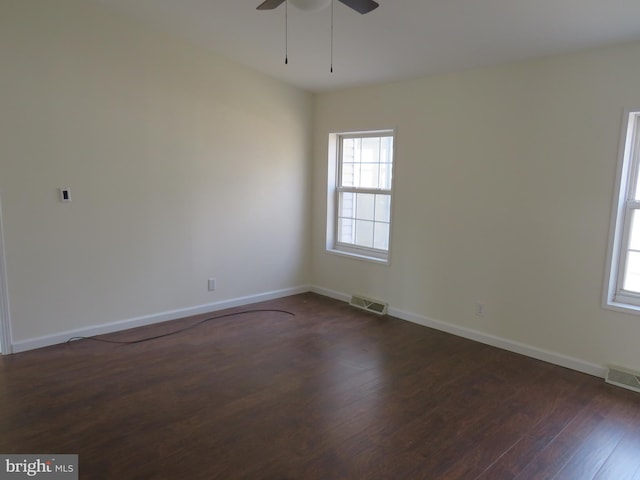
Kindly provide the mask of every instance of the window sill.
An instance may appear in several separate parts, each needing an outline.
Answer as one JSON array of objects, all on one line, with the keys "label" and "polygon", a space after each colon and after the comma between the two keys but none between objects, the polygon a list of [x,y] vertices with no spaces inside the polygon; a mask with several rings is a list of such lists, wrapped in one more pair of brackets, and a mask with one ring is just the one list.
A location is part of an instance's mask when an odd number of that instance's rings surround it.
[{"label": "window sill", "polygon": [[364,254],[360,254],[339,250],[326,248],[326,252],[334,255],[365,261],[376,264],[381,265],[390,265],[389,258],[381,258],[370,256]]},{"label": "window sill", "polygon": [[640,315],[640,306],[632,304],[620,302],[621,301],[606,301],[603,306],[606,309],[616,311],[622,313],[633,315]]}]

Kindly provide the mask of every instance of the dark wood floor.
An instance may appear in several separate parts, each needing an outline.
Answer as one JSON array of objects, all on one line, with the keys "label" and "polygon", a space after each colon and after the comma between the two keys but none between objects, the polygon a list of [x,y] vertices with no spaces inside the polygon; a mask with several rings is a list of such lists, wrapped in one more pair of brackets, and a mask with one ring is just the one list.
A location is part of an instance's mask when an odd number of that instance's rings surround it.
[{"label": "dark wood floor", "polygon": [[[640,480],[640,395],[605,384],[602,380],[392,318],[366,314],[335,301],[310,293],[251,306],[289,310],[297,315],[254,313],[212,321],[177,335],[132,345],[106,344],[86,340],[0,358],[0,453],[78,453],[81,479],[482,479]],[[108,335],[108,339],[131,340],[187,326],[204,316]]]}]

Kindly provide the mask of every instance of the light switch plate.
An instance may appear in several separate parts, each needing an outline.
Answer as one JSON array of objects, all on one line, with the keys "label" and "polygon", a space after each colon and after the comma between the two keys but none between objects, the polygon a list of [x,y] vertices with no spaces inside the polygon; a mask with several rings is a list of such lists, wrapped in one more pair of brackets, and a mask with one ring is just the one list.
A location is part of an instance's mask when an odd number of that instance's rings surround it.
[{"label": "light switch plate", "polygon": [[70,188],[60,188],[59,191],[60,201],[64,203],[72,202],[71,201]]}]

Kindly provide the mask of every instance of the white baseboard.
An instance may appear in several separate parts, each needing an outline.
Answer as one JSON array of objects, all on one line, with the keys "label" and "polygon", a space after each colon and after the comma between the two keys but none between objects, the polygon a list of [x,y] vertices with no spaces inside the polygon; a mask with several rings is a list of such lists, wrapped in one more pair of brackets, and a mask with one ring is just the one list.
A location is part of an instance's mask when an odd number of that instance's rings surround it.
[{"label": "white baseboard", "polygon": [[[561,354],[482,332],[437,320],[389,306],[388,311],[389,315],[397,318],[475,341],[519,354],[601,378],[605,378],[608,370],[606,367]],[[311,286],[310,291],[336,299],[348,302],[351,297],[350,295],[317,286]]]},{"label": "white baseboard", "polygon": [[[17,353],[63,343],[73,337],[86,337],[106,334],[128,329],[226,309],[284,297],[311,291],[318,294],[349,303],[351,295],[314,285],[295,287],[236,298],[207,304],[122,320],[11,343],[12,352]],[[607,371],[606,367],[511,340],[430,318],[389,306],[388,312],[390,316],[506,350],[605,379]]]},{"label": "white baseboard", "polygon": [[560,366],[602,378],[606,376],[607,368],[602,366],[561,354],[482,332],[475,330],[432,319],[409,312],[389,307],[389,315],[408,321],[482,343]]},{"label": "white baseboard", "polygon": [[11,345],[13,353],[17,353],[63,343],[74,337],[87,337],[106,334],[133,328],[182,318],[190,316],[208,313],[288,296],[303,293],[310,291],[310,286],[301,286],[230,299],[212,303],[174,310],[122,320],[54,334],[15,342]]},{"label": "white baseboard", "polygon": [[309,288],[311,292],[345,302],[349,302],[351,298],[351,295],[346,294],[336,291],[332,290],[322,287],[313,285]]}]

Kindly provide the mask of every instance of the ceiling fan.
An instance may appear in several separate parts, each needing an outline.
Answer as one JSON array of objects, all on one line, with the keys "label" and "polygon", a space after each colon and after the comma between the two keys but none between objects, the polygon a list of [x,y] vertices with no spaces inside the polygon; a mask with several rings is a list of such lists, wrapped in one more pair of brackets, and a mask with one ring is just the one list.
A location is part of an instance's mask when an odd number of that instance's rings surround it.
[{"label": "ceiling fan", "polygon": [[[366,14],[375,9],[380,5],[374,0],[338,0],[343,4],[362,14]],[[328,5],[329,2],[325,1],[299,1],[291,1],[297,6],[304,9],[316,9],[315,4],[320,4],[321,6]],[[258,6],[256,10],[271,10],[276,8],[287,0],[266,0]]]}]

